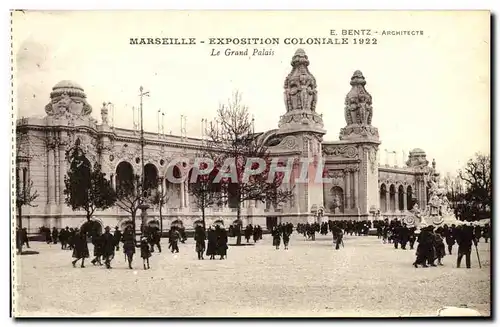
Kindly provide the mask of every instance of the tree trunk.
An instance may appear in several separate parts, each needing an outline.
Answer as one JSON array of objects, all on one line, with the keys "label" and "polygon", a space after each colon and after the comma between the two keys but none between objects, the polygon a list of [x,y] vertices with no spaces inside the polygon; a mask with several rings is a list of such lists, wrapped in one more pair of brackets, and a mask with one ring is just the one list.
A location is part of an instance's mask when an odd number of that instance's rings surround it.
[{"label": "tree trunk", "polygon": [[136,213],[137,212],[133,211],[131,213],[132,226],[134,238],[135,240],[136,234],[136,223],[135,219]]},{"label": "tree trunk", "polygon": [[[241,214],[241,201],[238,200],[237,209],[237,222],[239,225],[241,218],[240,220]],[[241,230],[240,226],[237,226],[237,230],[236,228],[237,234],[237,238],[236,243],[237,245],[241,245]]]},{"label": "tree trunk", "polygon": [[159,215],[160,221],[160,239],[161,237],[163,232],[163,228],[162,211],[163,201],[160,201]]},{"label": "tree trunk", "polygon": [[206,231],[205,214],[205,205],[202,205],[201,208],[202,215],[202,219],[203,227],[204,231]]},{"label": "tree trunk", "polygon": [[20,255],[22,252],[22,247],[23,243],[21,238],[22,234],[22,206],[17,206],[18,214],[18,225],[19,229],[17,230],[16,228],[16,246],[19,253]]}]

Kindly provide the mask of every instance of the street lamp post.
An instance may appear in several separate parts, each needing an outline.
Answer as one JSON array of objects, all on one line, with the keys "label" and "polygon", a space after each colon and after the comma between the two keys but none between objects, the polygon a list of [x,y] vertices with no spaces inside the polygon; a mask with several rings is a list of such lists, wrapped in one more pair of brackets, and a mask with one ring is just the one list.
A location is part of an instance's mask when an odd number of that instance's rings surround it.
[{"label": "street lamp post", "polygon": [[147,215],[147,210],[150,206],[144,202],[146,196],[145,191],[145,175],[144,152],[145,142],[144,138],[143,117],[143,96],[149,96],[149,92],[145,92],[141,85],[139,89],[140,93],[139,95],[140,99],[140,132],[141,154],[141,188],[142,192],[141,197],[142,197],[141,201],[141,205],[138,207],[141,211],[141,235],[143,232],[143,228],[144,228]]}]

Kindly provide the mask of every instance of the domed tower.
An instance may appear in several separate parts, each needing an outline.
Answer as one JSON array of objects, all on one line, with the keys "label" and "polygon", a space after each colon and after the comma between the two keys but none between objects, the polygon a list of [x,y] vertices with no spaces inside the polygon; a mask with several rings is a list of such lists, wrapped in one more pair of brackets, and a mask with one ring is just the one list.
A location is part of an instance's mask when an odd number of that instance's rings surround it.
[{"label": "domed tower", "polygon": [[286,109],[286,113],[280,117],[279,128],[278,134],[285,134],[305,132],[311,132],[317,134],[319,138],[327,132],[323,129],[323,121],[322,116],[316,112],[316,108],[318,97],[316,79],[310,72],[308,68],[310,63],[308,57],[303,49],[298,49],[292,58],[291,64],[292,70],[286,78],[284,84],[284,100]]},{"label": "domed tower", "polygon": [[427,160],[425,151],[420,148],[416,148],[410,151],[406,165],[414,170],[415,174],[415,182],[417,202],[420,208],[425,208],[429,200],[430,191],[433,186],[439,184],[439,174],[436,169],[436,162],[434,158],[431,165],[428,164],[431,163]]},{"label": "domed tower", "polygon": [[[300,152],[301,162],[300,167],[304,166],[306,162],[310,161],[307,181],[294,186],[298,196],[294,202],[298,212],[306,217],[311,222],[316,221],[316,214],[323,205],[323,184],[321,180],[323,168],[322,155],[322,144],[323,136],[326,132],[323,128],[323,122],[322,115],[316,112],[318,97],[316,80],[309,70],[310,60],[303,49],[298,49],[293,56],[291,62],[292,70],[284,80],[284,98],[286,113],[280,117],[279,126],[275,136],[282,141],[282,145],[277,146],[286,149],[286,144],[294,144],[294,150]],[[294,170],[294,174],[301,174]]]},{"label": "domed tower", "polygon": [[92,111],[92,107],[87,103],[86,96],[83,88],[75,82],[67,80],[63,80],[54,86],[50,95],[50,102],[46,105],[45,110],[48,116],[62,117],[61,116],[67,117],[69,116],[80,117],[85,117],[90,115]]},{"label": "domed tower", "polygon": [[371,125],[373,116],[372,97],[365,88],[366,84],[365,78],[360,70],[355,70],[350,80],[351,89],[346,96],[344,104],[344,114],[346,126],[340,130],[339,138],[343,144],[348,144],[356,148],[359,159],[354,176],[355,183],[354,184],[356,204],[354,205],[358,208],[360,216],[374,215],[379,207],[379,203],[378,180],[379,176],[377,154],[380,143],[378,129]]},{"label": "domed tower", "polygon": [[379,139],[378,129],[371,125],[373,115],[372,98],[365,88],[366,81],[361,71],[356,70],[350,80],[351,89],[345,99],[344,116],[345,114],[346,126],[340,130],[340,140],[368,140],[378,141]]},{"label": "domed tower", "polygon": [[426,154],[425,151],[419,148],[416,148],[410,151],[406,165],[411,168],[423,168],[428,166],[429,162],[426,158]]}]

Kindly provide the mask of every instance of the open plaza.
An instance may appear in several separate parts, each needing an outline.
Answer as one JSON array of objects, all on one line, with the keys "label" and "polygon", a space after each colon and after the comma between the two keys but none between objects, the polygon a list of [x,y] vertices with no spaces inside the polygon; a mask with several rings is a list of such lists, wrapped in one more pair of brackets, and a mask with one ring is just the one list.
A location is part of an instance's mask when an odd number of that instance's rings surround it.
[{"label": "open plaza", "polygon": [[162,240],[163,253],[155,251],[150,259],[152,269],[143,271],[141,258],[137,255],[133,262],[134,269],[128,269],[122,250],[116,252],[111,269],[92,265],[88,259],[85,268],[71,267],[72,251],[62,250],[60,244],[48,244],[41,242],[31,242],[29,250],[39,251],[37,255],[16,256],[15,283],[17,290],[14,300],[17,316],[217,316],[256,317],[260,316],[287,317],[359,317],[436,316],[439,309],[446,306],[458,307],[464,304],[486,316],[490,315],[490,245],[482,239],[478,245],[481,269],[473,246],[472,269],[456,268],[456,244],[453,249],[453,255],[444,256],[443,266],[416,269],[411,265],[415,258],[415,250],[396,250],[392,244],[385,244],[375,236],[344,236],[344,246],[337,250],[333,247],[331,234],[327,236],[317,235],[315,241],[308,240],[294,232],[291,237],[289,251],[272,247],[272,237],[268,235],[254,245],[234,246],[236,240],[229,238],[228,260],[197,260],[194,241],[191,237],[183,244],[179,244],[180,252],[173,255],[167,248],[167,240]]}]

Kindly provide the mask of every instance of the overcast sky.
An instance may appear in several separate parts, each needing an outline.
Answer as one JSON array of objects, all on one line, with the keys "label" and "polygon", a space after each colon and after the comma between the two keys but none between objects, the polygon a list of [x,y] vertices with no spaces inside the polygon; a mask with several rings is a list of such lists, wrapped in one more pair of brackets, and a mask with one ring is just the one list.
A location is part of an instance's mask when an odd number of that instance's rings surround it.
[{"label": "overcast sky", "polygon": [[[315,76],[318,86],[317,112],[322,113],[327,133],[324,138],[327,142],[338,140],[339,129],[345,126],[344,99],[350,88],[349,82],[354,70],[361,70],[367,81],[366,89],[372,95],[374,112],[372,124],[378,128],[381,141],[381,162],[385,162],[384,149],[398,151],[397,160],[401,163],[403,150],[408,151],[416,147],[424,149],[430,162],[435,157],[439,171],[453,173],[478,151],[489,153],[490,135],[489,13],[479,12],[359,12],[65,12],[51,13],[31,12],[15,13],[13,29],[15,54],[18,116],[44,116],[51,89],[59,80],[73,80],[85,89],[94,117],[100,121],[100,108],[103,101],[115,103],[114,125],[122,127],[132,127],[132,106],[139,106],[138,90],[141,85],[152,95],[144,101],[145,130],[157,132],[157,109],[165,112],[165,131],[180,135],[180,115],[187,115],[187,134],[198,137],[201,133],[201,119],[213,117],[220,102],[227,101],[234,89],[242,92],[244,101],[256,118],[256,131],[262,131],[277,128],[279,118],[285,111],[283,96],[283,81],[291,69],[290,61],[297,48],[302,47],[309,57],[311,73]],[[286,45],[282,43],[286,37],[329,37],[333,28],[340,34],[342,29],[370,29],[379,42],[375,45]],[[280,37],[280,46],[212,46],[208,44],[209,37]],[[129,37],[193,37],[206,43],[190,46],[130,46]],[[265,49],[274,51],[274,56],[225,57],[222,52],[228,48],[239,50]],[[410,30],[423,31],[423,36],[381,36],[383,30]],[[210,56],[212,49],[221,50],[221,56]]]}]

